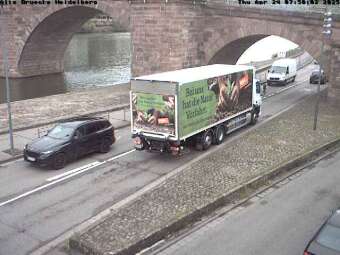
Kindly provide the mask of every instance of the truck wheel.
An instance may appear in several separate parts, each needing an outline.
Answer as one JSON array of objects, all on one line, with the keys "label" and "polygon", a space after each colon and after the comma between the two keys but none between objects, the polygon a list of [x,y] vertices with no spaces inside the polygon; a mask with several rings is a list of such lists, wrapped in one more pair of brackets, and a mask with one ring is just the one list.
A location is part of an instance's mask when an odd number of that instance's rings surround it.
[{"label": "truck wheel", "polygon": [[203,151],[201,150],[206,150],[210,147],[212,143],[213,137],[211,130],[207,130],[202,134],[198,135],[196,139],[196,143],[195,146],[196,150]]},{"label": "truck wheel", "polygon": [[252,112],[251,115],[251,119],[250,123],[251,125],[255,125],[257,123],[258,117],[258,113],[254,112]]},{"label": "truck wheel", "polygon": [[223,126],[221,125],[220,125],[216,127],[214,134],[213,144],[216,144],[217,145],[222,143],[225,138],[225,130]]},{"label": "truck wheel", "polygon": [[211,145],[213,140],[213,136],[211,131],[209,129],[207,132],[206,130],[202,137],[202,140],[203,150],[207,150]]}]

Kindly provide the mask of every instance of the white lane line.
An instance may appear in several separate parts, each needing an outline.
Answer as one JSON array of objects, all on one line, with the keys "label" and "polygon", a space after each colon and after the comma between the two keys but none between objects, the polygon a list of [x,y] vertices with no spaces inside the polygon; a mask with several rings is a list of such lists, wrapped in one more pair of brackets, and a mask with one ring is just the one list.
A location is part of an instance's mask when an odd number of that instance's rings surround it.
[{"label": "white lane line", "polygon": [[289,89],[297,86],[301,84],[302,84],[308,80],[308,79],[305,80],[297,82],[296,83],[281,89],[274,92],[262,98],[265,99],[266,99],[281,93]]},{"label": "white lane line", "polygon": [[7,166],[17,162],[24,161],[24,159],[23,158],[19,158],[19,159],[11,161],[1,164],[0,165],[1,166]]},{"label": "white lane line", "polygon": [[1,203],[0,202],[0,207],[11,203],[15,201],[33,194],[37,192],[48,188],[59,183],[77,175],[83,173],[92,169],[98,166],[122,157],[135,151],[137,149],[134,149],[127,152],[120,154],[102,162],[98,162],[98,164],[95,164],[83,169],[76,172],[70,173],[67,175],[53,181],[44,185],[38,187],[30,191],[24,193],[20,195],[8,200]]},{"label": "white lane line", "polygon": [[132,149],[132,150],[126,152],[119,155],[113,157],[104,161],[106,163],[119,158],[126,155],[131,153],[135,151],[136,151],[136,149]]},{"label": "white lane line", "polygon": [[52,177],[45,180],[48,182],[53,181],[57,179],[59,179],[65,176],[82,170],[86,168],[93,167],[94,167],[100,164],[100,162],[99,161],[95,161],[91,163],[77,168],[63,173]]}]

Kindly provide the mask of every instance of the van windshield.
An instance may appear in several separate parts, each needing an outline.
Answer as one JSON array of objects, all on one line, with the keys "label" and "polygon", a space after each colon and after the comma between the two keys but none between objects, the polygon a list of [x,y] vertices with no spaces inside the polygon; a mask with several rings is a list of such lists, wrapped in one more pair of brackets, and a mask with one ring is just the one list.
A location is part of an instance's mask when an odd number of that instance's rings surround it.
[{"label": "van windshield", "polygon": [[287,67],[279,66],[272,66],[270,69],[270,73],[286,73]]}]

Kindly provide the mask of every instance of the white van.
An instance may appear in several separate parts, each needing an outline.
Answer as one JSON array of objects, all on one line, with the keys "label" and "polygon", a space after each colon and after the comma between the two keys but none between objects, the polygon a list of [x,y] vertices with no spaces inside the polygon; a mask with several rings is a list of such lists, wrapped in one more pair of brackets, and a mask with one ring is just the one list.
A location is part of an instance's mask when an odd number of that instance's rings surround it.
[{"label": "white van", "polygon": [[294,82],[296,75],[297,72],[296,61],[295,59],[282,59],[274,61],[271,67],[268,71],[267,78],[267,85],[277,85],[275,84],[285,85],[290,82]]}]

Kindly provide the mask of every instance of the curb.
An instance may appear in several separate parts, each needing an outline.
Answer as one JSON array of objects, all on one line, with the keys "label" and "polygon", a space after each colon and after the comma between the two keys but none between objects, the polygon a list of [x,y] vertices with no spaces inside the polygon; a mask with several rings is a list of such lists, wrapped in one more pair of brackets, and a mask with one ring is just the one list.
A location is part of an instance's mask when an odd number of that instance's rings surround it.
[{"label": "curb", "polygon": [[[9,158],[8,159],[0,160],[0,165],[3,164],[14,161],[23,157],[23,154],[19,154],[21,155],[17,155]],[[125,124],[124,124],[117,127],[115,127],[115,130],[121,129],[123,128],[131,125],[130,122]],[[1,131],[0,133],[1,135]]]},{"label": "curb", "polygon": [[[28,126],[16,128],[13,129],[14,132],[19,131],[27,130],[28,129],[35,128],[39,127],[56,123],[61,121],[65,121],[71,118],[78,117],[91,116],[108,112],[118,111],[130,106],[129,102],[125,104],[122,104],[112,108],[108,109],[101,110],[93,112],[90,112],[75,116],[73,115],[68,115],[70,116],[58,118],[51,121],[43,122]],[[5,134],[6,134],[10,131],[8,130],[0,130],[0,135]]]},{"label": "curb", "polygon": [[[319,157],[326,151],[340,147],[340,137],[330,142],[322,145],[290,160],[281,164],[269,172],[255,178],[233,189],[218,199],[207,205],[195,211],[173,223],[130,246],[112,255],[128,255],[137,253],[149,247],[165,238],[171,234],[173,234],[190,225],[198,221],[203,217],[208,215],[217,209],[233,202],[233,201],[243,199],[261,187],[266,185],[270,181],[281,175],[283,175]],[[89,247],[84,244],[77,241],[80,234],[76,235],[69,239],[69,245],[71,249],[76,249],[86,254],[97,255],[104,255],[99,252],[93,247]]]}]

